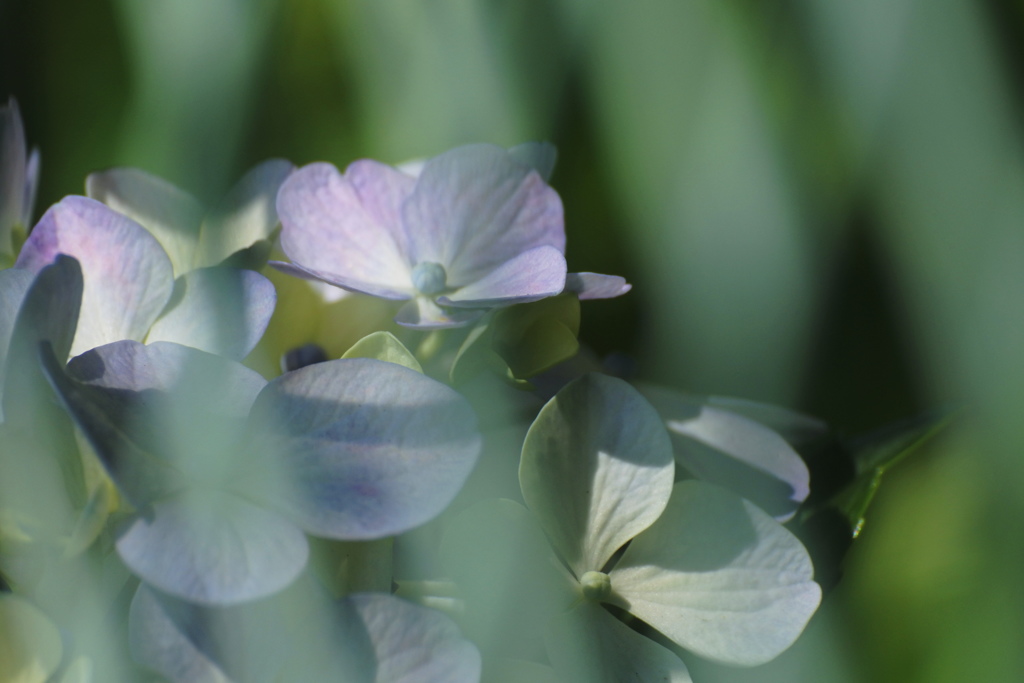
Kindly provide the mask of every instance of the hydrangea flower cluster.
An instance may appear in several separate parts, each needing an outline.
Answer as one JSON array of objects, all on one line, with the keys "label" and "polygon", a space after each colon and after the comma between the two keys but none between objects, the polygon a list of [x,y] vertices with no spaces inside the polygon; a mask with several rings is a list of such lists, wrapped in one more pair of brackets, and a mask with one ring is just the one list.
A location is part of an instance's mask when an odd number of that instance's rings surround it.
[{"label": "hydrangea flower cluster", "polygon": [[[620,276],[567,272],[562,200],[549,184],[555,149],[540,142],[511,148],[472,144],[402,167],[359,159],[340,174],[334,166],[273,160],[255,167],[212,211],[167,182],[136,169],[112,169],[88,176],[85,196],[68,196],[49,208],[28,231],[39,155],[28,155],[16,104],[0,111],[0,296],[0,679],[21,681],[277,681],[288,680],[469,683],[477,681],[690,681],[676,647],[720,663],[751,666],[768,661],[792,644],[814,613],[821,596],[805,546],[783,526],[809,496],[808,470],[792,446],[791,430],[820,428],[816,421],[755,404],[689,396],[563,366],[537,380],[537,375],[576,350],[580,301],[623,295],[631,286]],[[282,300],[262,271],[275,248],[290,260],[268,262],[283,272],[398,303],[398,335],[377,330],[336,359],[314,350],[270,349],[264,337]],[[267,378],[244,364],[252,352],[287,353],[282,375]],[[543,408],[532,380],[557,390]]]}]

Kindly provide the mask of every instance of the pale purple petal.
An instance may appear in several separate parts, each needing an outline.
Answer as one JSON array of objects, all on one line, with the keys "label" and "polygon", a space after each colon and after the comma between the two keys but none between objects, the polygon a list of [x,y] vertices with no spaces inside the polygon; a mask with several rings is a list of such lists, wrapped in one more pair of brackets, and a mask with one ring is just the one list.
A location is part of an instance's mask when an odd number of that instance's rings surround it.
[{"label": "pale purple petal", "polygon": [[69,196],[49,209],[29,236],[15,265],[36,272],[52,262],[60,252],[72,256],[81,263],[85,287],[77,331],[71,351],[75,355],[104,344],[127,339],[142,340],[169,300],[174,286],[171,263],[156,239],[138,224],[98,202],[84,197]]},{"label": "pale purple petal", "polygon": [[295,168],[291,162],[281,159],[270,159],[249,170],[231,190],[219,207],[204,219],[200,237],[199,266],[216,265],[236,252],[248,248],[258,241],[269,239],[279,222],[276,206],[276,198],[280,187]]},{"label": "pale purple petal", "polygon": [[116,168],[91,174],[86,178],[86,194],[140,224],[156,238],[170,259],[177,277],[196,267],[196,255],[203,210],[194,197],[161,178],[136,168]]},{"label": "pale purple petal", "polygon": [[400,228],[399,207],[412,190],[416,180],[388,166],[371,160],[360,160],[350,165],[343,176],[331,164],[317,163],[298,169],[283,183],[277,198],[277,209],[282,223],[281,246],[293,263],[305,269],[322,274],[325,282],[334,278],[346,282],[364,283],[383,290],[403,292],[411,291],[411,265],[406,255],[405,237]]},{"label": "pale purple petal", "polygon": [[623,277],[617,276],[586,272],[568,273],[565,284],[565,291],[577,293],[579,300],[604,299],[618,297],[630,291],[632,287]]},{"label": "pale purple petal", "polygon": [[444,309],[427,297],[419,296],[403,305],[395,317],[395,322],[405,327],[421,329],[437,329],[461,327],[482,316],[487,311],[480,309],[454,308]]},{"label": "pale purple petal", "polygon": [[463,307],[484,308],[534,301],[561,293],[565,285],[566,269],[565,259],[561,252],[551,246],[541,246],[522,253],[502,264],[476,281],[461,288],[449,295],[437,298],[439,304]]},{"label": "pale purple petal", "polygon": [[489,272],[525,251],[546,245],[564,252],[565,240],[562,203],[556,192],[531,168],[513,159],[505,149],[491,145],[478,144],[460,147],[433,158],[426,163],[412,194],[402,208],[402,215],[409,240],[410,255],[415,263],[437,262],[447,269],[449,287],[462,287],[479,279]]},{"label": "pale purple petal", "polygon": [[229,605],[268,596],[284,588],[297,578],[308,560],[308,542],[301,531],[278,515],[251,504],[238,497],[206,490],[193,492],[154,503],[149,519],[138,516],[118,538],[116,545],[119,555],[130,569],[148,583],[172,595],[200,604]]},{"label": "pale purple petal", "polygon": [[797,538],[753,504],[710,484],[690,480],[676,484],[669,505],[656,523],[635,538],[609,574],[613,591],[623,598],[630,613],[647,622],[677,644],[705,658],[731,665],[754,666],[773,659],[795,641],[820,603],[821,590],[812,579],[813,569],[807,551]]},{"label": "pale purple petal", "polygon": [[161,342],[144,345],[138,342],[124,341],[93,349],[90,353],[74,358],[68,365],[68,373],[77,380],[94,386],[117,390],[120,395],[152,391],[173,392],[189,375],[202,376],[215,383],[218,395],[209,397],[207,408],[217,407],[216,411],[220,416],[241,418],[247,416],[260,391],[266,386],[267,381],[258,373],[236,362],[178,344]]},{"label": "pale purple petal", "polygon": [[407,289],[395,289],[367,282],[355,280],[333,273],[324,272],[302,266],[298,264],[278,261],[270,261],[269,265],[282,272],[302,279],[322,282],[352,292],[361,293],[392,300],[406,300],[412,296],[411,287]]},{"label": "pale purple petal", "polygon": [[407,602],[391,595],[364,593],[349,596],[345,600],[353,605],[361,617],[371,640],[377,662],[375,682],[380,683],[478,683],[481,673],[481,656],[474,645],[465,639],[453,621],[441,612]]},{"label": "pale purple petal", "polygon": [[345,359],[316,364],[286,374],[272,381],[257,399],[250,422],[255,427],[277,428],[284,441],[279,452],[280,469],[288,483],[281,502],[308,532],[316,535],[352,540],[376,538],[397,534],[428,521],[449,504],[474,466],[481,445],[475,417],[468,403],[454,390],[413,370],[391,363],[367,359]]},{"label": "pale purple petal", "polygon": [[158,341],[174,342],[223,356],[241,360],[254,348],[266,329],[274,310],[276,299],[276,290],[268,279],[254,271],[214,267],[192,271],[177,280],[176,287],[182,290],[179,300],[154,323],[146,339],[147,343]]}]

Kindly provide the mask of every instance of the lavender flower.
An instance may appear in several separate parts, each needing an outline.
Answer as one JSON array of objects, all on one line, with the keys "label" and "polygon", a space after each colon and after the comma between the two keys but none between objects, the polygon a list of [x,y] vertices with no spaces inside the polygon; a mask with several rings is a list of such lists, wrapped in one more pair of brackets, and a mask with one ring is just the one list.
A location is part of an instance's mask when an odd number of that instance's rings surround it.
[{"label": "lavender flower", "polygon": [[[397,169],[372,160],[354,161],[342,176],[331,164],[319,163],[301,168],[286,181],[279,192],[277,208],[282,221],[281,246],[293,263],[273,263],[284,272],[382,298],[407,301],[395,319],[401,325],[424,328],[461,326],[495,307],[534,301],[563,292],[567,285],[562,201],[544,178],[553,165],[553,147],[542,145],[526,145],[507,150],[493,145],[479,144],[456,148],[424,162]],[[615,296],[629,288],[623,279],[616,288],[601,280],[602,291],[615,289]],[[574,276],[568,284],[583,290],[586,277]]]}]

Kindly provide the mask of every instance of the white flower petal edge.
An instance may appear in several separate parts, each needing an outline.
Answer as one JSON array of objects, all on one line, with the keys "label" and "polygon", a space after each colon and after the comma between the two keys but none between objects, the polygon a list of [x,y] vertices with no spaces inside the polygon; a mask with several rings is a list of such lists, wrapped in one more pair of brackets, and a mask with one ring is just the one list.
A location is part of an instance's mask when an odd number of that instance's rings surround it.
[{"label": "white flower petal edge", "polygon": [[675,654],[625,625],[597,604],[584,602],[574,609],[551,620],[545,632],[545,643],[549,657],[561,680],[573,683],[692,683],[685,665]]},{"label": "white flower petal edge", "polygon": [[657,413],[636,390],[622,380],[592,373],[570,383],[543,407],[526,436],[520,467],[520,483],[525,500],[556,548],[578,577],[588,570],[599,571],[617,549],[656,521],[668,502],[675,473],[671,443]]},{"label": "white flower petal edge", "polygon": [[800,634],[820,602],[821,588],[812,580],[813,569],[809,555],[798,539],[756,506],[720,488],[699,481],[678,482],[667,508],[658,521],[634,540],[610,575],[613,590],[627,602],[629,612],[649,623],[684,648],[709,659],[726,664],[752,666],[769,661],[790,646]]}]

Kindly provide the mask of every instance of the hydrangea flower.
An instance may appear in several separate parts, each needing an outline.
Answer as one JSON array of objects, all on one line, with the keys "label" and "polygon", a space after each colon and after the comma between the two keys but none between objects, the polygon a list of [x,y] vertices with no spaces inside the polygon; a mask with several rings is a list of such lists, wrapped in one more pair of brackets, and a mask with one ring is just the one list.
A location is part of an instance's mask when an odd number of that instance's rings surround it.
[{"label": "hydrangea flower", "polygon": [[[282,223],[281,246],[292,262],[273,265],[299,277],[320,280],[341,288],[388,299],[408,301],[396,315],[397,323],[412,327],[450,327],[462,325],[482,315],[487,309],[538,300],[565,291],[567,282],[562,201],[537,169],[549,173],[554,160],[549,146],[529,145],[507,150],[493,145],[479,144],[459,147],[404,170],[370,160],[354,161],[342,175],[329,163],[315,163],[298,170],[282,186],[276,202]],[[621,278],[613,278],[614,285],[594,274],[577,274],[568,282],[587,291],[581,297],[617,295],[629,288]]]},{"label": "hydrangea flower", "polygon": [[60,253],[79,260],[85,284],[78,324],[70,354],[74,356],[101,345],[122,340],[176,342],[241,359],[255,346],[269,322],[277,295],[268,279],[253,271],[216,267],[188,271],[176,280],[170,258],[157,240],[138,223],[93,199],[69,195],[46,211],[26,241],[13,268],[37,273],[55,260]]},{"label": "hydrangea flower", "polygon": [[17,225],[26,231],[30,224],[38,179],[40,161],[38,149],[33,149],[30,154],[27,149],[23,124],[16,100],[10,98],[5,106],[0,107],[0,263],[14,256],[14,245],[12,241],[12,231]]},{"label": "hydrangea flower", "polygon": [[92,444],[119,491],[137,512],[120,532],[115,547],[127,566],[151,585],[186,600],[204,604],[235,604],[271,594],[290,584],[307,564],[308,548],[305,533],[342,540],[367,540],[397,534],[430,520],[444,508],[460,488],[475,463],[480,446],[474,415],[465,400],[450,388],[403,366],[369,359],[334,360],[290,372],[270,382],[236,362],[176,344],[123,341],[94,349],[71,360],[65,371],[51,354],[45,370],[72,417]]},{"label": "hydrangea flower", "polygon": [[465,601],[467,632],[479,634],[482,650],[509,657],[508,642],[522,641],[527,623],[538,623],[548,658],[562,680],[587,682],[690,681],[685,665],[675,654],[633,630],[601,605],[611,605],[647,623],[677,645],[706,658],[725,664],[751,666],[773,659],[796,639],[819,603],[820,594],[806,550],[794,536],[756,506],[717,486],[692,480],[675,483],[672,447],[659,415],[633,388],[619,380],[592,374],[568,384],[541,411],[525,439],[519,477],[527,509],[511,501],[486,501],[469,508],[452,522],[441,548]]}]

